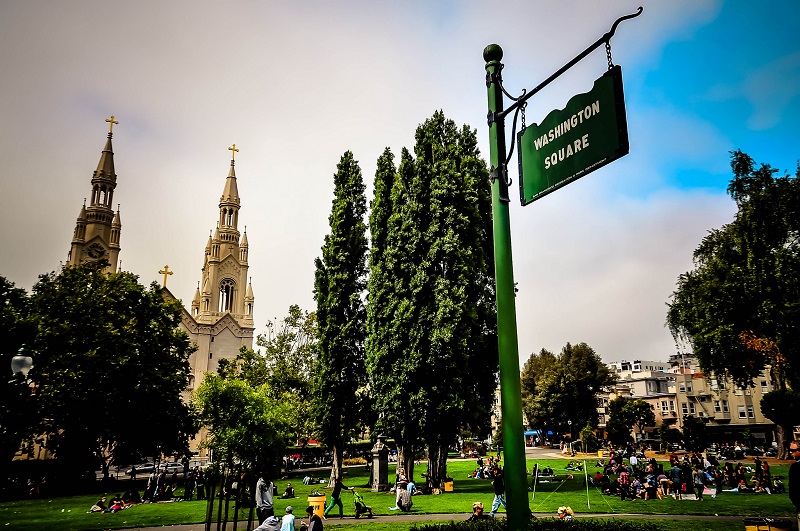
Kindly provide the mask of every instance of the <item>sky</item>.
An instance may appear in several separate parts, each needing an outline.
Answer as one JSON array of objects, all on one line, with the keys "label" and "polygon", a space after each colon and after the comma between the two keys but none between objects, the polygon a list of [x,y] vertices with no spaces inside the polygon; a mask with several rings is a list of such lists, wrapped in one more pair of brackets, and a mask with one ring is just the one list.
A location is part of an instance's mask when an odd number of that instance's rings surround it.
[{"label": "sky", "polygon": [[[513,1],[182,1],[160,2],[3,0],[0,4],[0,274],[28,291],[40,274],[58,269],[67,257],[75,223],[105,142],[109,115],[117,118],[113,139],[118,183],[114,197],[121,206],[123,269],[138,274],[142,283],[163,280],[158,272],[166,264],[176,273],[168,279],[169,290],[189,304],[199,280],[206,241],[219,216],[218,203],[229,167],[231,144],[237,144],[236,173],[242,201],[238,228],[247,230],[257,333],[294,304],[312,311],[314,263],[327,233],[336,164],[347,149],[360,161],[370,200],[376,160],[387,145],[398,156],[403,147],[413,148],[415,128],[437,110],[477,131],[483,156],[488,158],[487,104],[483,48],[493,42],[504,48],[504,86],[512,95],[533,88],[609,30],[615,19],[644,6],[643,15],[621,24],[611,42],[614,63],[622,66],[630,143],[630,154],[524,208],[514,193],[510,210],[521,364],[542,347],[557,353],[567,343],[587,342],[605,360],[665,360],[679,348],[665,326],[667,304],[680,274],[693,268],[692,253],[708,231],[731,221],[736,207],[726,194],[731,150],[740,149],[756,159],[793,174],[800,154],[800,44],[796,28],[800,7],[797,1]],[[579,93],[587,92],[608,66],[601,47],[529,101],[526,122],[535,123]],[[511,166],[512,191],[518,190],[516,167]]]}]

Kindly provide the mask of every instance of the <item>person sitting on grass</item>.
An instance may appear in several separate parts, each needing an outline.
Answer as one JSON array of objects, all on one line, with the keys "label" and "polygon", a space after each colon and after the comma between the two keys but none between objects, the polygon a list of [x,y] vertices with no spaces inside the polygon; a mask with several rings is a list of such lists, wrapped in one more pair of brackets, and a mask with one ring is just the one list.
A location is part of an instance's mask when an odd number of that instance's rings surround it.
[{"label": "person sitting on grass", "polygon": [[484,507],[482,502],[474,502],[472,506],[473,511],[471,515],[466,521],[473,521],[483,519],[487,516],[484,515]]},{"label": "person sitting on grass", "polygon": [[296,498],[294,489],[289,482],[284,492],[281,497],[283,499]]},{"label": "person sitting on grass", "polygon": [[107,513],[115,513],[127,507],[123,501],[121,496],[116,496],[112,498],[110,507],[102,512]]},{"label": "person sitting on grass", "polygon": [[104,512],[107,508],[105,504],[107,499],[104,495],[90,508],[90,512],[94,513],[95,512],[100,512],[100,513]]}]

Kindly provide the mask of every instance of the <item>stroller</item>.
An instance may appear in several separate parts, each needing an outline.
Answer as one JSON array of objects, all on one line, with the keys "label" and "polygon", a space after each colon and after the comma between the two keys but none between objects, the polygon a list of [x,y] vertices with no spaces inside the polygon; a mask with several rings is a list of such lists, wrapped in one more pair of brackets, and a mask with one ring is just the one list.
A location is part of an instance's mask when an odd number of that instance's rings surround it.
[{"label": "stroller", "polygon": [[357,492],[353,489],[352,491],[353,495],[355,515],[355,518],[360,518],[361,515],[367,513],[369,519],[374,516],[374,512],[371,506],[367,506],[364,501],[362,495]]}]

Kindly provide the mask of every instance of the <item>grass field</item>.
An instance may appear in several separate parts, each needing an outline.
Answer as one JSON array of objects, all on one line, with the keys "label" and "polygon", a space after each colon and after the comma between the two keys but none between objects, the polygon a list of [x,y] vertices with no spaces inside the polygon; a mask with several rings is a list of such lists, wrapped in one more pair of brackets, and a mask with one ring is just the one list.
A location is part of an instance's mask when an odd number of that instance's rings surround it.
[{"label": "grass field", "polygon": [[[590,487],[588,497],[582,475],[575,474],[575,479],[566,480],[565,461],[558,459],[538,460],[540,466],[551,466],[558,476],[555,481],[537,484],[535,495],[529,491],[530,508],[535,513],[554,514],[560,505],[570,505],[576,513],[720,515],[789,517],[793,509],[787,495],[721,493],[714,499],[707,497],[702,501],[677,500],[620,501],[618,497],[603,496],[597,489]],[[198,501],[138,505],[114,514],[87,513],[91,505],[103,494],[114,495],[115,491],[98,492],[94,494],[0,503],[0,529],[30,531],[44,529],[57,529],[63,531],[114,529],[203,522],[207,503]],[[466,478],[474,466],[474,461],[449,461],[447,470],[454,479],[455,492],[437,496],[414,496],[413,514],[453,514],[453,520],[466,519],[474,501],[482,501],[489,510],[493,497],[490,481]],[[394,504],[394,494],[376,493],[367,488],[368,476],[364,468],[349,468],[344,479],[345,485],[355,487],[380,516],[397,515],[388,508]],[[302,515],[308,495],[315,489],[329,496],[330,492],[324,485],[307,486],[302,484],[302,474],[298,473],[276,483],[281,493],[289,481],[294,486],[298,497],[290,500],[275,499],[276,514],[282,514],[287,505],[293,505],[296,515]],[[402,531],[411,527],[409,522],[370,522],[370,531],[380,530],[385,526]],[[697,523],[670,520],[670,531],[697,529]],[[351,492],[343,492],[345,516],[353,516],[353,500]],[[325,527],[342,531],[354,530],[358,524],[339,525],[337,519],[331,519]],[[787,476],[788,466],[772,465],[773,475]],[[713,521],[703,521],[703,529],[717,530]],[[416,478],[427,469],[423,464],[415,469]],[[590,460],[589,473],[595,471]],[[116,488],[124,490],[125,481]],[[528,467],[532,468],[534,461],[528,461]],[[339,514],[335,508],[332,515]]]}]

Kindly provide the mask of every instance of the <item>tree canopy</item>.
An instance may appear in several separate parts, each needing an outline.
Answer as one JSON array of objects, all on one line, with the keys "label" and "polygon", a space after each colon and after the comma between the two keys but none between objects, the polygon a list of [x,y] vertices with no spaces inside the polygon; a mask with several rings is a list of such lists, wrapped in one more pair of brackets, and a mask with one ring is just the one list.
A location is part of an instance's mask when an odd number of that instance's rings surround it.
[{"label": "tree canopy", "polygon": [[[0,377],[0,473],[5,465],[10,462],[25,440],[33,435],[38,421],[38,411],[34,397],[28,384],[21,378]],[[28,316],[28,301],[26,291],[18,287],[0,275],[0,341],[0,370],[7,375],[11,361],[23,344],[31,340]],[[7,476],[0,475],[0,479]]]},{"label": "tree canopy", "polygon": [[211,436],[205,443],[228,466],[237,462],[274,478],[278,477],[280,470],[280,457],[294,435],[291,406],[284,397],[276,398],[267,383],[254,387],[243,379],[207,374],[196,392],[196,402],[203,424],[208,427]]},{"label": "tree canopy", "polygon": [[757,168],[752,158],[740,151],[734,151],[731,158],[731,167],[734,175],[727,190],[739,208],[732,222],[709,232],[694,253],[694,270],[680,275],[669,305],[667,323],[676,340],[689,342],[703,370],[718,375],[728,375],[741,387],[749,386],[757,375],[769,365],[778,388],[797,388],[800,381],[800,209],[800,166],[796,176],[777,176],[778,171],[765,163]]},{"label": "tree canopy", "polygon": [[631,442],[631,430],[635,427],[639,433],[643,433],[645,427],[655,426],[655,413],[652,405],[640,398],[622,396],[610,401],[608,406],[609,416],[606,426],[608,437],[614,444],[621,445]]},{"label": "tree canopy", "polygon": [[179,301],[164,298],[156,282],[147,288],[138,283],[138,277],[128,272],[105,274],[100,264],[65,267],[60,272],[41,275],[30,298],[31,319],[35,329],[35,338],[31,346],[35,360],[30,376],[37,386],[36,394],[45,419],[39,431],[47,436],[46,442],[63,465],[78,468],[100,462],[107,466],[106,455],[120,464],[161,453],[188,455],[188,439],[196,433],[195,419],[181,397],[188,384],[189,367],[188,358],[193,349],[186,334],[178,329],[181,312]]},{"label": "tree canopy", "polygon": [[530,427],[543,430],[564,433],[569,432],[569,421],[577,430],[588,424],[595,428],[598,422],[596,393],[616,383],[616,377],[602,361],[599,355],[585,342],[574,345],[567,343],[558,356],[543,348],[538,354],[532,354],[524,365],[521,376],[523,411]]},{"label": "tree canopy", "polygon": [[[459,128],[439,110],[416,129],[414,151],[403,150],[398,170],[394,173],[391,152],[384,152],[378,165],[371,221],[374,242],[371,257],[370,305],[368,355],[376,406],[383,426],[410,449],[424,440],[429,454],[429,482],[440,487],[446,475],[446,455],[460,428],[488,437],[490,411],[496,386],[497,358],[490,195],[487,166],[480,156],[475,132],[466,126]],[[408,473],[413,457],[404,459]],[[391,193],[386,193],[391,180]]]},{"label": "tree canopy", "polygon": [[316,313],[302,311],[298,305],[291,305],[286,316],[282,320],[268,321],[266,333],[258,336],[256,344],[264,350],[254,351],[243,347],[235,359],[231,360],[224,359],[220,360],[218,374],[224,379],[240,379],[255,389],[263,386],[262,390],[270,399],[282,401],[289,406],[287,414],[292,427],[292,439],[302,441],[308,440],[314,430],[313,420],[310,415],[313,370],[316,362],[317,334]]},{"label": "tree canopy", "polygon": [[[727,190],[739,209],[732,222],[709,232],[694,253],[694,269],[680,276],[668,306],[667,323],[676,341],[689,343],[704,372],[730,378],[741,387],[752,386],[754,378],[767,368],[777,390],[800,389],[800,163],[794,176],[778,176],[779,171],[767,164],[757,165],[751,157],[738,150],[731,155],[732,179]],[[791,426],[778,423],[779,458],[783,456],[785,435],[791,432]]]},{"label": "tree canopy", "polygon": [[321,258],[316,259],[314,292],[317,308],[319,343],[314,388],[314,416],[321,438],[331,449],[334,455],[331,477],[338,476],[341,469],[343,446],[360,421],[361,405],[359,396],[366,395],[366,371],[364,365],[364,350],[366,309],[362,298],[366,285],[366,260],[368,247],[365,222],[366,208],[365,188],[360,168],[352,153],[348,150],[342,156],[334,176],[334,197],[329,218],[330,232],[325,238]]}]

